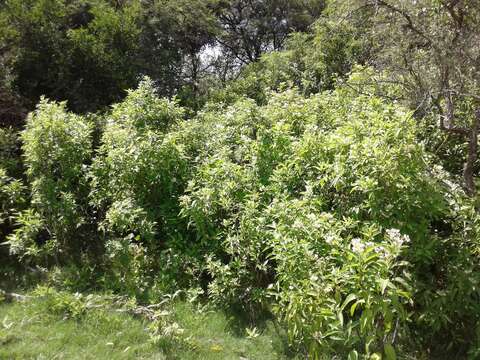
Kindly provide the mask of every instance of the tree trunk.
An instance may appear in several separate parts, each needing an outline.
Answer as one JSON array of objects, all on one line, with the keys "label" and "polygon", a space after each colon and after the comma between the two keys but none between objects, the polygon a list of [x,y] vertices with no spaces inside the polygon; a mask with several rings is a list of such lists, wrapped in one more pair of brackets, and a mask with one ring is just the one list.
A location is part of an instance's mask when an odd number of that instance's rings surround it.
[{"label": "tree trunk", "polygon": [[473,196],[476,194],[476,190],[474,174],[474,169],[475,163],[477,159],[478,153],[478,135],[480,128],[480,108],[475,113],[475,117],[474,117],[468,138],[468,147],[467,158],[464,167],[463,175],[465,184],[465,190],[469,196]]}]

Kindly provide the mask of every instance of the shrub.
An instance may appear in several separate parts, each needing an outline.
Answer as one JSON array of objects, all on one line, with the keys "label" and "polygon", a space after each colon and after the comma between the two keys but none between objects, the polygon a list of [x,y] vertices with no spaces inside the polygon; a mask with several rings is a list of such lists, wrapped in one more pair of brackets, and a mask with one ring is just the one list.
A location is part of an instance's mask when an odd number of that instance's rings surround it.
[{"label": "shrub", "polygon": [[[82,224],[91,221],[100,232],[101,256],[91,259],[81,256],[85,269],[74,266],[53,275],[51,281],[70,288],[91,286],[91,273],[100,259],[102,273],[98,278],[103,287],[144,300],[161,299],[163,292],[189,288],[207,296],[217,305],[240,306],[254,319],[263,311],[272,311],[286,328],[292,346],[311,357],[368,358],[395,358],[397,353],[424,348],[414,356],[477,356],[478,344],[480,265],[479,259],[480,219],[473,199],[467,199],[444,168],[432,165],[435,160],[418,140],[417,125],[407,110],[370,94],[378,90],[373,86],[360,96],[350,84],[306,98],[294,89],[266,93],[264,105],[240,96],[231,104],[209,104],[192,119],[183,122],[184,112],[175,102],[158,98],[152,83],[147,77],[104,117],[99,147],[91,161],[92,119],[99,123],[100,115],[84,118],[66,112],[63,104],[42,101],[30,118],[23,136],[27,175],[32,188],[32,207],[17,215],[18,227],[8,241],[12,252],[31,260],[72,253],[76,238],[90,233]],[[1,210],[8,215],[22,186],[0,171],[0,195],[7,205]],[[369,69],[351,75],[352,84],[368,77]]]},{"label": "shrub", "polygon": [[445,192],[445,198],[448,203],[444,216],[433,225],[433,236],[423,246],[415,250],[425,260],[417,265],[416,271],[417,281],[415,285],[417,306],[414,315],[415,339],[434,356],[463,357],[476,358],[479,352],[478,331],[480,320],[480,311],[478,299],[480,295],[480,260],[479,256],[480,224],[480,217],[475,206],[475,199],[468,198],[458,183],[453,180],[451,175],[439,166],[433,166],[431,174],[441,182]]},{"label": "shrub", "polygon": [[0,264],[1,262],[0,269],[8,271],[8,266],[14,259],[9,256],[9,250],[5,243],[6,238],[14,229],[15,219],[16,215],[28,205],[27,190],[22,181],[13,178],[7,175],[7,171],[0,166]]},{"label": "shrub", "polygon": [[89,305],[90,305],[91,296],[84,297],[82,294],[78,293],[73,294],[65,291],[57,291],[56,289],[43,286],[39,286],[34,290],[33,295],[41,299],[39,306],[42,308],[43,312],[49,313],[56,316],[60,316],[64,319],[80,319],[85,315]]},{"label": "shrub", "polygon": [[[44,99],[38,104],[37,109],[28,116],[26,127],[22,134],[24,158],[26,172],[31,188],[31,208],[27,213],[20,215],[18,221],[21,226],[9,239],[15,253],[31,248],[31,244],[35,243],[41,246],[48,242],[51,255],[69,257],[75,255],[74,248],[79,249],[82,244],[75,243],[78,229],[87,221],[86,196],[88,192],[85,175],[85,168],[91,157],[92,125],[80,116],[67,112],[65,103],[50,102]],[[39,234],[41,226],[43,230],[43,240],[29,238]],[[29,250],[29,255],[34,255]]]},{"label": "shrub", "polygon": [[373,96],[357,96],[344,87],[332,92],[305,98],[292,91],[270,95],[268,104],[261,107],[243,99],[224,109],[213,109],[201,115],[191,126],[207,133],[215,132],[195,158],[197,171],[182,199],[182,214],[187,217],[204,243],[209,245],[205,253],[207,269],[212,279],[209,285],[209,296],[218,303],[240,302],[251,311],[269,303],[269,294],[274,297],[274,310],[288,326],[292,341],[301,343],[305,350],[315,356],[329,352],[353,356],[360,354],[393,353],[400,335],[407,331],[408,311],[417,294],[411,292],[417,276],[415,270],[424,266],[426,258],[436,256],[428,250],[428,243],[434,239],[433,224],[445,214],[446,205],[443,192],[437,181],[429,175],[428,159],[424,150],[416,141],[415,125],[408,113]]},{"label": "shrub", "polygon": [[10,128],[0,128],[0,168],[3,168],[8,176],[19,178],[22,176],[22,165],[20,155],[20,143],[17,132]]},{"label": "shrub", "polygon": [[272,260],[276,265],[277,280],[270,288],[275,300],[273,309],[286,324],[291,342],[314,357],[329,354],[364,354],[370,356],[392,346],[397,334],[404,334],[412,292],[412,283],[407,262],[402,259],[402,251],[408,247],[409,237],[391,229],[382,234],[380,227],[366,226],[360,236],[352,238],[356,224],[350,219],[337,220],[333,214],[319,211],[317,205],[306,199],[275,203],[274,211],[278,218],[273,230]]},{"label": "shrub", "polygon": [[22,182],[19,180],[9,177],[4,169],[0,168],[0,233],[6,234],[13,224],[14,215],[25,206],[27,201],[26,196],[26,189]]},{"label": "shrub", "polygon": [[[178,197],[182,192],[187,171],[187,164],[182,147],[166,132],[183,118],[183,110],[171,101],[157,97],[152,81],[146,78],[140,84],[137,90],[130,91],[124,102],[115,105],[107,117],[104,132],[101,139],[101,145],[93,161],[90,172],[91,186],[90,201],[98,213],[98,227],[108,237],[107,256],[109,263],[119,261],[119,266],[114,265],[111,269],[120,269],[131,265],[133,269],[152,262],[146,258],[142,260],[134,254],[138,250],[147,258],[157,253],[165,244],[181,227],[177,215],[179,210]],[[125,257],[129,258],[133,261],[127,266]],[[118,274],[120,280],[124,276],[121,270]],[[134,288],[136,280],[141,282],[138,278],[130,283]],[[135,259],[141,261],[143,265],[137,263]]]},{"label": "shrub", "polygon": [[[7,128],[0,128],[0,237],[3,241],[6,237],[13,229],[15,215],[27,205],[28,201],[27,192],[22,178],[22,167],[20,155],[20,147],[18,135],[13,129]],[[0,250],[0,254],[4,251]]]}]

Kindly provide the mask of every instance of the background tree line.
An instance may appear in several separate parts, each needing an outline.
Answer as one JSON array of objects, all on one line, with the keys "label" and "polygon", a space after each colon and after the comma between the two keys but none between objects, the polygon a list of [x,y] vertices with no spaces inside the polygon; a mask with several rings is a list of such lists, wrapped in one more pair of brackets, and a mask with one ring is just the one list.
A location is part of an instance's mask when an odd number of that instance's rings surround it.
[{"label": "background tree line", "polygon": [[192,1],[148,0],[109,1],[104,0],[7,0],[0,3],[0,42],[2,109],[2,123],[16,122],[37,103],[41,94],[56,100],[67,100],[69,108],[77,112],[96,111],[124,97],[125,89],[134,87],[142,76],[147,75],[154,80],[162,96],[178,95],[186,103],[196,109],[205,90],[204,77],[213,76],[224,81],[237,73],[240,66],[258,60],[265,51],[282,49],[289,32],[306,30],[320,14],[324,6],[323,0],[300,1],[271,0],[267,1],[223,0]]}]

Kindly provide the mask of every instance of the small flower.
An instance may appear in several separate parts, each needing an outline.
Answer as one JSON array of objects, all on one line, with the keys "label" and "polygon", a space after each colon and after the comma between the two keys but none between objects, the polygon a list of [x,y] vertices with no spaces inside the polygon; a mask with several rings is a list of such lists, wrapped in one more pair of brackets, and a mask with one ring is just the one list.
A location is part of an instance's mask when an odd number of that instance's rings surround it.
[{"label": "small flower", "polygon": [[300,220],[296,219],[292,227],[296,229],[301,229],[305,226],[304,225]]},{"label": "small flower", "polygon": [[326,236],[325,241],[327,244],[332,245],[334,241],[335,237],[331,235],[327,235],[329,236]]},{"label": "small flower", "polygon": [[387,258],[388,254],[389,254],[387,250],[382,246],[376,246],[374,249],[374,250],[378,255],[380,259],[384,259]]},{"label": "small flower", "polygon": [[400,231],[397,229],[394,228],[386,230],[387,235],[391,238],[389,239],[394,239],[400,237],[401,235]]},{"label": "small flower", "polygon": [[359,238],[353,238],[351,242],[352,251],[359,253],[363,252],[365,248],[365,244],[363,244]]},{"label": "small flower", "polygon": [[398,229],[395,229],[391,228],[393,229],[388,229],[386,232],[389,238],[395,246],[400,247],[405,243],[409,243],[411,238],[407,235],[402,235]]}]

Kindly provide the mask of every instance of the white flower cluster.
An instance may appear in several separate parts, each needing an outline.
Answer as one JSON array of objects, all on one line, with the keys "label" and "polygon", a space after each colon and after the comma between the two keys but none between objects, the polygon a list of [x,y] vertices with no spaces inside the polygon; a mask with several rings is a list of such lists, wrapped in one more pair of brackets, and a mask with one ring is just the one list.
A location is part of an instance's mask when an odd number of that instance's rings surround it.
[{"label": "white flower cluster", "polygon": [[360,253],[364,251],[366,247],[366,244],[363,243],[360,238],[353,238],[351,242],[352,251],[356,253]]},{"label": "white flower cluster", "polygon": [[[375,243],[371,242],[372,241],[362,242],[362,240],[358,238],[354,238],[353,240],[352,238],[352,251],[357,253],[358,254],[362,252],[367,248],[369,248],[375,246]],[[375,251],[378,252],[379,246],[375,247]]]},{"label": "white flower cluster", "polygon": [[[388,248],[380,244],[375,243],[370,241],[365,242],[358,238],[354,238],[351,242],[351,248],[354,253],[360,254],[364,252],[368,248],[372,248],[378,254],[379,258],[385,259],[390,257],[393,255]],[[396,229],[391,229],[386,232],[397,249],[399,249],[402,245],[402,244],[410,241],[409,235],[403,235]]]},{"label": "white flower cluster", "polygon": [[400,230],[392,228],[393,229],[389,229],[386,231],[387,235],[392,242],[392,243],[398,247],[400,247],[405,243],[409,243],[411,238],[407,235],[401,235]]},{"label": "white flower cluster", "polygon": [[372,248],[379,256],[379,257],[384,259],[392,256],[396,256],[403,244],[410,242],[410,237],[407,235],[402,235],[400,230],[392,228],[386,231],[388,239],[389,239],[396,250],[391,249],[380,244],[375,243],[370,241],[365,242],[358,238],[353,238],[351,241],[351,248],[354,253],[360,254],[364,252],[367,248]]},{"label": "white flower cluster", "polygon": [[[371,242],[372,241],[362,242],[362,240],[358,238],[354,238],[351,242],[352,251],[358,253],[359,253],[363,252],[366,248],[370,248],[375,246],[375,243]],[[381,246],[376,246],[374,249],[377,253],[384,250]]]},{"label": "white flower cluster", "polygon": [[336,238],[332,235],[328,235],[325,237],[325,241],[328,245],[332,245],[334,243],[335,239]]}]

